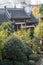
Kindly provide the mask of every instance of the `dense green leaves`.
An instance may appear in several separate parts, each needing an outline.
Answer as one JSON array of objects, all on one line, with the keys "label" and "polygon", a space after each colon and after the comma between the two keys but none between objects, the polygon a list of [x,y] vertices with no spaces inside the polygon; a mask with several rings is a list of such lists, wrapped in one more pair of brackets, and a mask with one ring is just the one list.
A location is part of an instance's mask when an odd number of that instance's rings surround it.
[{"label": "dense green leaves", "polygon": [[3,49],[3,53],[5,57],[11,59],[16,60],[23,61],[23,58],[25,62],[26,58],[25,60],[25,54],[22,52],[25,52],[24,46],[22,42],[18,39],[14,37],[10,37],[12,38],[9,38],[7,42],[5,42],[5,45]]},{"label": "dense green leaves", "polygon": [[29,57],[30,60],[38,61],[40,57],[38,54],[31,54]]},{"label": "dense green leaves", "polygon": [[35,27],[34,32],[34,36],[39,39],[43,38],[43,22],[41,22]]},{"label": "dense green leaves", "polygon": [[35,61],[31,60],[29,60],[28,65],[36,65]]},{"label": "dense green leaves", "polygon": [[1,24],[0,27],[0,46],[3,42],[4,44],[4,42],[7,38],[9,35],[10,34],[12,33],[14,29],[13,28],[12,24],[9,22],[5,22]]},{"label": "dense green leaves", "polygon": [[12,61],[6,60],[2,60],[0,63],[0,65],[13,65]]},{"label": "dense green leaves", "polygon": [[43,4],[41,4],[39,9],[39,13],[43,13]]},{"label": "dense green leaves", "polygon": [[[5,22],[1,24],[0,27],[0,53],[2,49],[4,45],[4,43],[5,41],[14,30],[14,29],[11,23],[9,22]],[[2,57],[1,56],[1,52],[0,55],[0,60]]]},{"label": "dense green leaves", "polygon": [[9,37],[7,41],[5,43],[3,50],[3,58],[5,58],[11,60],[12,58],[13,61],[17,61],[25,63],[27,61],[28,61],[29,58],[28,58],[31,53],[32,55],[32,49],[26,45],[19,39],[13,36]]},{"label": "dense green leaves", "polygon": [[23,30],[21,30],[14,32],[14,36],[18,37],[20,39],[25,42],[27,42],[30,38],[30,29],[26,30],[28,31],[21,29]]},{"label": "dense green leaves", "polygon": [[[35,65],[35,62],[32,61],[29,61],[31,59],[29,58],[31,54],[33,54],[33,51],[32,51],[34,49],[30,48],[31,46],[29,47],[28,44],[25,43],[29,43],[30,35],[31,34],[30,29],[29,30],[22,30],[22,29],[19,31],[12,33],[14,30],[13,26],[11,25],[11,23],[8,22],[6,23],[4,22],[4,23],[2,23],[2,25],[0,25],[0,60],[3,60],[1,61],[1,65]],[[43,28],[43,24],[40,25],[41,29]],[[35,60],[35,57],[37,59],[36,56],[34,56],[34,60]],[[35,32],[35,35],[36,35],[36,32]],[[5,61],[4,59],[6,59]],[[17,61],[15,62],[15,61]],[[39,27],[38,27],[39,28]],[[41,32],[42,33],[42,32]],[[43,34],[42,35],[43,35]],[[32,60],[33,60],[33,59]]]},{"label": "dense green leaves", "polygon": [[40,18],[41,21],[43,21],[43,4],[41,4],[39,8]]},{"label": "dense green leaves", "polygon": [[15,65],[25,65],[23,63],[15,61],[14,64]]},{"label": "dense green leaves", "polygon": [[5,22],[1,24],[0,27],[0,31],[5,30],[7,30],[8,36],[12,31],[13,33],[14,29],[13,25],[9,22]]}]

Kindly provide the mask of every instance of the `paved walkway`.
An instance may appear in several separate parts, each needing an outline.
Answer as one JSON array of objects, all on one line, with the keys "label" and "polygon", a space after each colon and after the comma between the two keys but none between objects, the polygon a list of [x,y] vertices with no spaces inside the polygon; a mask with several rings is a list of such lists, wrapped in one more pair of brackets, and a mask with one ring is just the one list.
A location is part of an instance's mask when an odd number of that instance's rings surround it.
[{"label": "paved walkway", "polygon": [[35,64],[38,65],[43,65],[43,57],[39,58],[41,59]]},{"label": "paved walkway", "polygon": [[42,65],[43,65],[43,59],[42,57],[41,64]]},{"label": "paved walkway", "polygon": [[40,59],[36,64],[36,65],[40,65],[41,59],[40,57]]}]

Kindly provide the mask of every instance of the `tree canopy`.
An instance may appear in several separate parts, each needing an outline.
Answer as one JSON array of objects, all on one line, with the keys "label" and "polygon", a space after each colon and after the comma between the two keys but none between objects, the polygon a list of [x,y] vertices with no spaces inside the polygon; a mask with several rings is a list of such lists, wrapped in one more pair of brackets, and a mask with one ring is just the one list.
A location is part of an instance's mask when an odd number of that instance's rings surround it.
[{"label": "tree canopy", "polygon": [[39,9],[39,13],[43,13],[43,4],[41,4]]},{"label": "tree canopy", "polygon": [[43,22],[41,22],[35,27],[34,32],[34,36],[39,39],[43,38]]},{"label": "tree canopy", "polygon": [[38,12],[36,7],[33,7],[32,12],[35,17],[38,17]]}]

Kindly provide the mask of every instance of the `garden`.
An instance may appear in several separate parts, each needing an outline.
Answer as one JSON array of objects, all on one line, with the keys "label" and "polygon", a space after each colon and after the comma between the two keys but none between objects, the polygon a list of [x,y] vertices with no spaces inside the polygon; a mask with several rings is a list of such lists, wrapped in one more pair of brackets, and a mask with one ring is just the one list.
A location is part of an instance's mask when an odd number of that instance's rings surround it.
[{"label": "garden", "polygon": [[[40,59],[41,55],[40,56],[41,52],[39,51],[42,51],[43,53],[43,21],[42,20],[35,26],[33,31],[31,31],[31,29],[26,30],[21,28],[20,30],[16,31],[14,31],[14,28],[12,24],[10,23],[12,22],[5,22],[0,25],[0,65],[37,65],[37,63]],[[32,38],[31,39],[31,37],[32,37]],[[43,54],[42,53],[42,55],[43,55]]]},{"label": "garden", "polygon": [[[42,51],[43,49],[42,43],[41,45],[40,43],[40,39],[42,39],[43,37],[43,30],[40,29],[43,28],[43,22],[39,23],[34,29],[34,35],[33,33],[34,38],[32,39],[31,40],[31,35],[30,37],[32,31],[29,29],[27,31],[22,29],[17,31],[14,31],[14,29],[11,23],[9,22],[5,23],[7,22],[5,22],[1,24],[0,27],[0,65],[36,65],[36,61],[37,63],[40,58],[39,48],[39,46]],[[37,31],[36,32],[36,30],[37,30]]]}]

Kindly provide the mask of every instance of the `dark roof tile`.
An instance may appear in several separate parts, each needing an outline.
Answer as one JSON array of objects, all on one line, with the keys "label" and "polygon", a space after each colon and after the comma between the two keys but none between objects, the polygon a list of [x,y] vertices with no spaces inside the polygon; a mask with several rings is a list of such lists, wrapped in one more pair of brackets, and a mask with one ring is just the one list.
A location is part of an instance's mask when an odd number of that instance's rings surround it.
[{"label": "dark roof tile", "polygon": [[5,14],[3,13],[4,14],[0,14],[0,24],[3,22],[8,22],[8,20]]},{"label": "dark roof tile", "polygon": [[16,8],[12,9],[8,9],[9,13],[10,13],[12,18],[29,18],[29,17],[23,8]]}]

